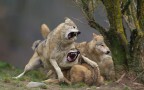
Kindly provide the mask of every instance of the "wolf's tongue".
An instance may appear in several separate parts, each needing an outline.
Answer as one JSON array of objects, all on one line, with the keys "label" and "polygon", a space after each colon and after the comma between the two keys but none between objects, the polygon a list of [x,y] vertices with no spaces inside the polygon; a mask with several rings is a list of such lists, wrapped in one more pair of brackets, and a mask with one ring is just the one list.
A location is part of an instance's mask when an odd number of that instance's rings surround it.
[{"label": "wolf's tongue", "polygon": [[68,34],[68,39],[70,39],[76,35],[74,34],[76,33],[72,32]]},{"label": "wolf's tongue", "polygon": [[68,35],[68,39],[72,38],[71,37],[71,35]]},{"label": "wolf's tongue", "polygon": [[73,61],[68,55],[68,61],[71,61],[69,62]]}]

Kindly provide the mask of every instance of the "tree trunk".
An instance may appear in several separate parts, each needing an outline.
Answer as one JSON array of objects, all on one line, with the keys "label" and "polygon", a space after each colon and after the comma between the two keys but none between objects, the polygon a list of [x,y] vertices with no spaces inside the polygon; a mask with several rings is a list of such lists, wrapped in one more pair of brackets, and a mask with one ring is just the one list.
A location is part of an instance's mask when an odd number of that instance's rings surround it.
[{"label": "tree trunk", "polygon": [[128,58],[129,53],[128,48],[128,41],[127,41],[125,33],[123,27],[122,22],[122,18],[120,5],[120,1],[118,0],[103,0],[103,3],[106,9],[108,17],[110,24],[110,30],[108,32],[109,37],[108,37],[111,44],[111,47],[113,48],[111,48],[114,60],[115,60],[115,63],[118,62],[117,64],[122,64],[128,66],[127,60]]},{"label": "tree trunk", "polygon": [[[136,5],[134,0],[101,0],[104,5],[107,12],[107,16],[110,24],[110,28],[109,31],[107,31],[95,21],[93,11],[94,13],[94,8],[95,2],[99,1],[97,0],[76,0],[76,2],[81,8],[85,16],[89,23],[89,25],[97,30],[104,36],[106,40],[108,40],[112,53],[115,65],[123,65],[136,72],[136,74],[143,73],[144,71],[144,0],[137,0],[137,7],[135,7]],[[126,37],[126,35],[124,27],[122,20],[123,20],[124,15],[128,17],[130,17],[130,19],[129,23],[127,22],[131,31],[131,39],[129,43],[128,40]],[[125,3],[124,4],[124,6],[122,8],[121,2]],[[142,75],[137,78],[142,77],[144,78],[144,75]],[[140,78],[140,80],[144,82],[144,79]],[[78,1],[80,2],[77,2]]]},{"label": "tree trunk", "polygon": [[[140,35],[139,33],[134,41],[133,50],[134,53],[132,55],[131,68],[133,68],[133,69],[136,73],[137,74],[143,73],[144,71],[144,0],[137,0],[137,18],[136,16],[137,20],[137,25],[139,25],[139,28],[136,29],[141,29],[136,31],[140,33]],[[143,77],[144,79],[144,74],[143,74],[139,76],[138,79],[143,82],[144,82],[144,81]]]},{"label": "tree trunk", "polygon": [[140,26],[143,32],[144,32],[144,0],[137,0],[137,14]]}]

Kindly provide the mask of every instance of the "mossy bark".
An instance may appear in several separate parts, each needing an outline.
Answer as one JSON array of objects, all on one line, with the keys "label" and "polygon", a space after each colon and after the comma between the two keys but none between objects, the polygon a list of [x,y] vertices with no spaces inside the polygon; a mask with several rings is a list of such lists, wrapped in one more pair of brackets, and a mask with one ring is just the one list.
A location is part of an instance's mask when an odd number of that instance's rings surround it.
[{"label": "mossy bark", "polygon": [[137,15],[139,22],[141,28],[144,33],[144,0],[137,0]]},{"label": "mossy bark", "polygon": [[128,52],[128,43],[123,27],[122,21],[122,17],[120,5],[120,1],[118,0],[103,0],[103,3],[106,9],[108,17],[110,24],[110,30],[108,31],[109,39],[112,48],[111,49],[113,53],[113,56],[115,60],[116,63],[117,61],[119,65],[121,61],[122,62],[124,63],[121,63],[127,66],[128,64],[127,62],[129,50]]},{"label": "mossy bark", "polygon": [[132,60],[131,66],[133,69],[137,74],[141,74],[138,79],[143,82],[144,82],[144,78],[143,80],[144,74],[142,74],[141,73],[144,71],[144,0],[137,0],[137,15],[134,16],[136,17],[134,17],[136,21],[135,22],[137,25],[137,33],[138,33],[135,40],[134,41],[133,49]]}]

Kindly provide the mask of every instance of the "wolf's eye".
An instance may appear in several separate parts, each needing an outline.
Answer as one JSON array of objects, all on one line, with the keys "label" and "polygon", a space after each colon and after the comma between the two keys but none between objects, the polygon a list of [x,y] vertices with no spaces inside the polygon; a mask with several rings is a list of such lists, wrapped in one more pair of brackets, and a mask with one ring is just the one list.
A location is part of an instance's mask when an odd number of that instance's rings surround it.
[{"label": "wolf's eye", "polygon": [[103,46],[105,45],[100,45]]},{"label": "wolf's eye", "polygon": [[74,29],[77,27],[73,26]]}]

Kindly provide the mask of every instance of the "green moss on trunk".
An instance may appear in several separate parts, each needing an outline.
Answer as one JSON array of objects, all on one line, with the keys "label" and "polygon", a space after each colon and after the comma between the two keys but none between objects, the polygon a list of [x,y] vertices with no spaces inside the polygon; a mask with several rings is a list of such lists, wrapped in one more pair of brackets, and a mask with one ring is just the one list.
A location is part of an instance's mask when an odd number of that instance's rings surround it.
[{"label": "green moss on trunk", "polygon": [[137,0],[137,14],[140,25],[141,28],[144,33],[144,0]]},{"label": "green moss on trunk", "polygon": [[122,17],[120,5],[120,1],[118,0],[103,0],[103,4],[104,4],[107,11],[108,18],[111,26],[110,25],[110,29],[108,33],[109,35],[109,40],[111,43],[113,53],[113,57],[115,57],[115,60],[118,60],[114,62],[123,62],[123,64],[128,65],[127,62],[129,52],[128,49],[128,42],[126,37],[124,31],[122,23]]},{"label": "green moss on trunk", "polygon": [[115,35],[114,34],[113,32],[109,32],[108,36],[110,44],[110,50],[111,48],[113,58],[115,65],[125,65],[123,66],[127,65],[127,61],[124,59],[126,59],[126,55],[124,47],[122,46],[120,40],[119,42],[119,38]]}]

